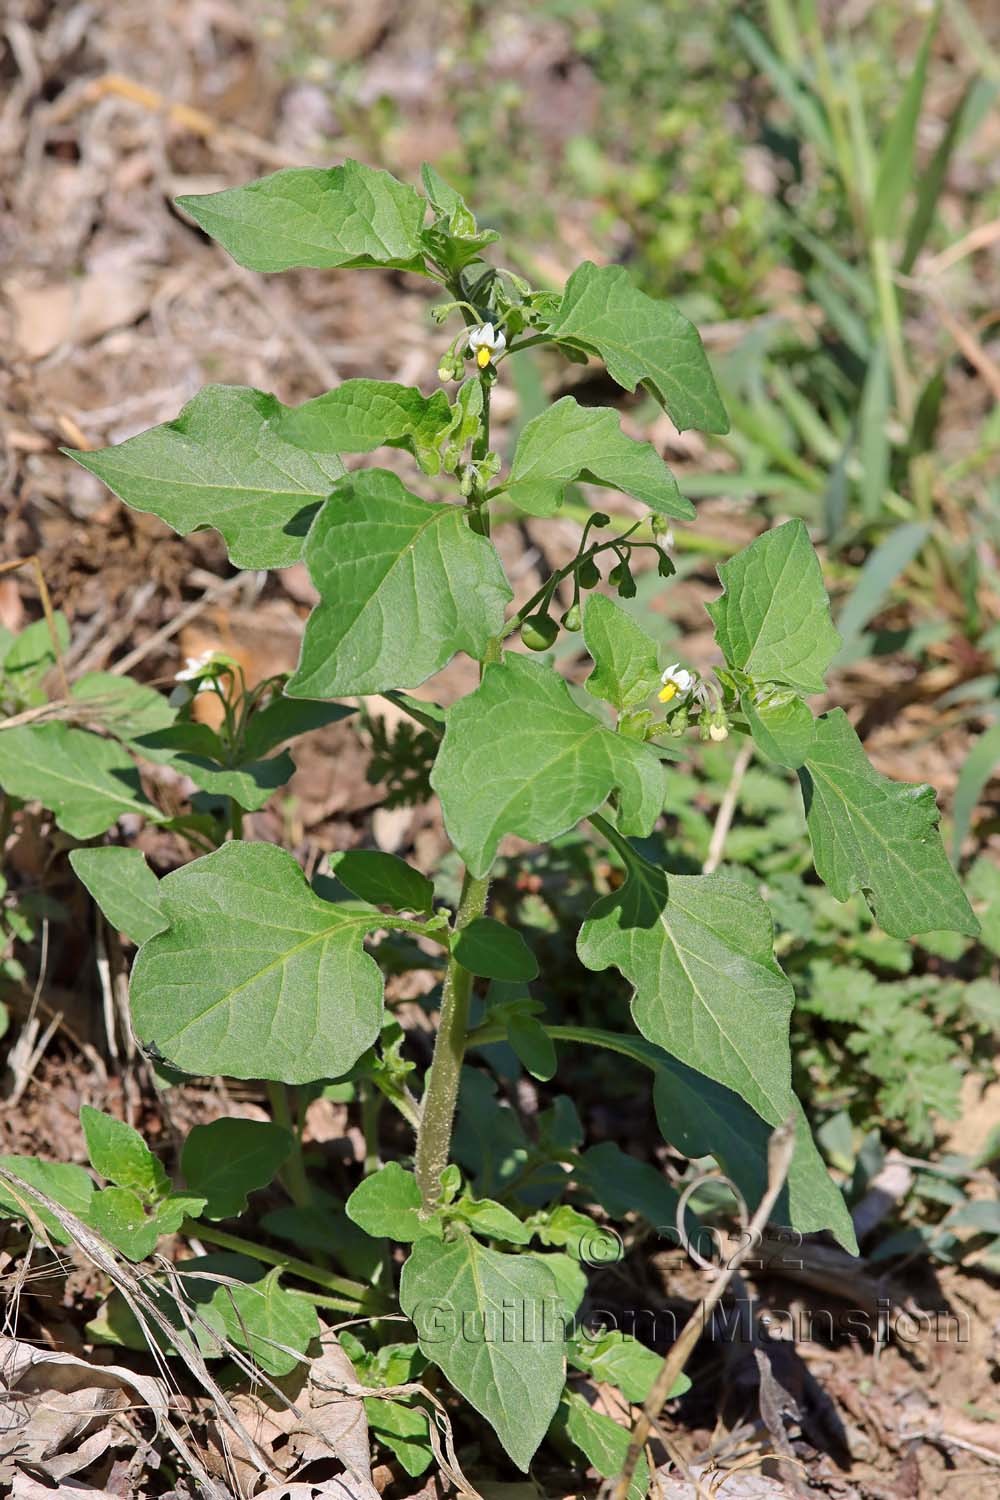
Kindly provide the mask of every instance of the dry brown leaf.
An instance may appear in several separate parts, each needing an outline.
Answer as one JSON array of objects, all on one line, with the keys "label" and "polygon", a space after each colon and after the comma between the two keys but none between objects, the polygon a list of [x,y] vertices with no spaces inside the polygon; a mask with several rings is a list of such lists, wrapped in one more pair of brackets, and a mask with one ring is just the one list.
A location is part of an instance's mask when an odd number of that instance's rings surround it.
[{"label": "dry brown leaf", "polygon": [[[0,1439],[0,1455],[13,1452],[26,1461],[40,1461],[57,1452],[98,1417],[122,1403],[131,1404],[135,1397],[160,1421],[167,1411],[166,1391],[162,1381],[115,1366],[94,1366],[75,1356],[38,1349],[19,1340],[0,1336],[0,1368],[8,1397],[4,1405],[8,1413]],[[128,1398],[128,1388],[135,1394]]]}]

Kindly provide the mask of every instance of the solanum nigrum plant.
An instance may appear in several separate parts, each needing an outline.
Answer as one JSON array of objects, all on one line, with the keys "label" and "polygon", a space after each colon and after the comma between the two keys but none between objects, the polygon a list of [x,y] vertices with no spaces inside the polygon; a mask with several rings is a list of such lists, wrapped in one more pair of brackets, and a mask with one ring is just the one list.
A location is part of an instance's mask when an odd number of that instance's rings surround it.
[{"label": "solanum nigrum plant", "polygon": [[[283,1285],[269,1262],[322,1289],[312,1298],[376,1320],[344,1338],[362,1379],[380,1387],[415,1380],[430,1365],[485,1419],[514,1463],[525,1470],[547,1435],[614,1473],[628,1436],[567,1385],[567,1363],[642,1400],[658,1364],[648,1349],[619,1331],[588,1339],[572,1328],[599,1232],[581,1205],[673,1225],[678,1197],[661,1175],[608,1142],[586,1149],[571,1101],[557,1098],[518,1152],[549,1170],[490,1194],[454,1161],[452,1133],[466,1055],[505,1040],[530,1074],[551,1079],[557,1047],[607,1047],[646,1067],[663,1136],[686,1156],[714,1156],[751,1205],[762,1197],[770,1132],[794,1116],[798,1143],[780,1203],[781,1221],[799,1234],[826,1230],[854,1250],[852,1224],[791,1089],[790,986],[773,953],[771,915],[753,884],[724,873],[672,875],[648,856],[672,768],[697,740],[749,736],[761,757],[799,774],[817,873],[841,901],[860,890],[887,934],[977,927],[940,842],[932,788],[893,783],[874,771],[842,709],[815,718],[809,706],[839,646],[816,557],[799,520],[767,532],[719,569],[724,592],[709,608],[721,659],[711,677],[660,660],[660,646],[615,599],[634,593],[633,562],[644,549],[669,578],[664,529],[694,513],[657,451],[623,434],[616,412],[563,397],[523,427],[507,471],[490,440],[491,391],[523,350],[544,346],[577,362],[597,357],[624,391],[644,387],[681,427],[722,433],[727,423],[697,331],[673,306],[644,296],[622,268],[582,264],[556,295],[483,258],[496,238],[430,168],[423,192],[352,161],[330,170],[286,170],[239,188],[181,200],[183,210],[249,269],[399,269],[439,284],[439,390],[354,378],[294,409],[255,389],[209,385],[172,421],[111,448],[71,454],[134,508],[155,513],[179,533],[216,527],[238,567],[271,570],[304,559],[318,593],[294,675],[249,693],[225,658],[189,665],[186,683],[223,699],[218,732],[192,721],[189,704],[140,699],[94,731],[43,722],[0,733],[0,785],[48,804],[77,839],[100,837],[125,810],[172,821],[143,796],[132,757],[174,759],[202,789],[202,803],[176,822],[213,851],[157,881],[136,850],[107,846],[76,850],[72,863],[110,922],[141,943],[131,976],[131,1016],[139,1043],[162,1069],[270,1081],[275,1123],[219,1121],[191,1132],[175,1186],[136,1134],[92,1111],[84,1122],[93,1167],[110,1185],[38,1161],[21,1168],[131,1256],[148,1255],[160,1233],[182,1229],[229,1253],[228,1274],[247,1284],[235,1313],[200,1260],[184,1263],[203,1321],[279,1373],[316,1332],[310,1297]],[[435,753],[430,782],[465,875],[451,910],[420,871],[385,852],[350,850],[312,887],[290,852],[241,838],[240,808],[257,807],[292,770],[276,745],[348,711],[359,696],[384,695],[409,714]],[[617,969],[634,987],[630,1017],[613,1030],[546,1022],[531,948],[489,910],[491,869],[508,834],[541,846],[588,820],[622,877],[595,901],[575,940],[587,970]],[[355,1089],[370,1123],[388,1100],[409,1134],[408,1155],[370,1168],[343,1207],[303,1161],[283,1085],[307,1095],[329,1086]],[[622,528],[594,510],[573,556],[519,609],[490,531],[497,515],[557,516],[566,486],[578,481],[622,492],[649,507],[651,521]],[[442,976],[434,1057],[421,1080],[397,1024],[386,1021],[380,957],[399,953],[397,933],[439,955]],[[296,1247],[293,1257],[216,1228],[279,1172],[294,1202],[264,1226]],[[372,1397],[369,1422],[412,1473],[431,1461],[424,1412]],[[522,1129],[482,1071],[465,1072],[473,1129],[508,1142]],[[479,664],[479,685],[447,709],[409,693],[461,652]],[[342,455],[404,448],[440,499],[428,500],[384,467],[344,471]],[[546,654],[562,631],[581,631],[591,668],[573,690]],[[413,1325],[409,1338],[377,1331],[378,1316],[398,1307]],[[384,1242],[407,1247],[398,1282]],[[99,1329],[127,1337],[110,1303]]]}]

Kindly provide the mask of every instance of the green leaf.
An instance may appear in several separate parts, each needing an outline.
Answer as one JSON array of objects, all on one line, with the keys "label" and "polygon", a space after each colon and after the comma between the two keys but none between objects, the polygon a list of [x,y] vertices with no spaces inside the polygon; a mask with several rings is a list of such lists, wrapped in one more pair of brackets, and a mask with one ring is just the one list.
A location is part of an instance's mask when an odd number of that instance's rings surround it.
[{"label": "green leaf", "polygon": [[251,388],[209,384],[171,422],[152,428],[118,445],[90,452],[63,450],[100,478],[131,508],[155,514],[179,534],[212,526],[223,535],[232,563],[245,568],[280,568],[299,560],[310,519],[345,470],[336,455],[311,455],[278,435],[275,427],[287,409],[272,396]]},{"label": "green leaf", "polygon": [[169,1190],[170,1182],[164,1167],[149,1149],[141,1135],[128,1124],[85,1104],[79,1112],[90,1163],[99,1174],[120,1188],[132,1190],[147,1199],[161,1197]]},{"label": "green leaf", "polygon": [[454,1217],[467,1224],[481,1237],[500,1240],[516,1244],[527,1244],[533,1233],[512,1212],[494,1200],[465,1198],[456,1203],[451,1211]]},{"label": "green leaf", "polygon": [[933,787],[892,781],[875,771],[844,711],[837,709],[816,720],[812,746],[799,774],[817,874],[841,902],[861,890],[877,922],[890,936],[905,937],[925,931],[952,930],[975,936],[980,928],[945,853],[937,828],[938,814]]},{"label": "green leaf", "polygon": [[142,1261],[154,1251],[161,1232],[156,1217],[148,1217],[143,1204],[135,1192],[123,1187],[113,1186],[94,1193],[89,1214],[89,1224],[134,1263]]},{"label": "green leaf", "polygon": [[484,915],[469,922],[459,931],[453,944],[453,955],[464,968],[479,976],[504,981],[529,981],[537,977],[538,971],[537,961],[521,934],[504,923]]},{"label": "green leaf", "polygon": [[190,1192],[205,1198],[204,1215],[210,1219],[236,1218],[246,1209],[249,1194],[270,1184],[290,1156],[295,1141],[289,1131],[273,1123],[226,1117],[194,1126],[186,1138],[181,1155],[181,1169]]},{"label": "green leaf", "polygon": [[503,1254],[481,1246],[470,1234],[462,1234],[449,1244],[420,1240],[403,1268],[399,1291],[402,1309],[415,1323],[421,1350],[492,1427],[514,1463],[525,1472],[554,1415],[564,1383],[565,1367],[556,1282],[548,1269],[532,1256]]},{"label": "green leaf", "polygon": [[610,1217],[621,1221],[629,1213],[639,1214],[650,1224],[666,1234],[676,1223],[679,1195],[661,1172],[648,1163],[628,1154],[613,1142],[607,1141],[591,1147],[582,1154],[575,1175],[582,1187],[589,1192]]},{"label": "green leaf", "polygon": [[508,1039],[520,1062],[534,1078],[544,1081],[550,1080],[556,1072],[557,1062],[554,1045],[546,1030],[535,1017],[515,1012],[507,1018],[507,1033]]},{"label": "green leaf", "polygon": [[695,509],[679,492],[675,478],[650,443],[634,441],[622,432],[617,412],[609,408],[579,406],[572,396],[566,396],[527,423],[520,433],[504,493],[517,508],[537,516],[551,516],[560,508],[566,484],[579,480],[615,489],[641,500],[656,512],[680,519],[692,519]]},{"label": "green leaf", "polygon": [[329,858],[329,867],[343,885],[357,897],[374,905],[388,905],[398,911],[411,911],[422,914],[431,913],[435,889],[429,879],[397,856],[379,850],[352,850],[333,854]]},{"label": "green leaf", "polygon": [[111,927],[125,934],[133,943],[141,944],[166,926],[160,907],[159,881],[149,867],[142,852],[135,848],[102,847],[71,850],[69,857],[71,866],[94,900]]},{"label": "green leaf", "polygon": [[171,1192],[158,1203],[155,1210],[156,1224],[160,1235],[177,1234],[186,1218],[200,1218],[205,1210],[207,1201],[203,1196],[182,1192]]},{"label": "green leaf", "polygon": [[939,13],[936,9],[926,30],[916,59],[912,67],[902,99],[891,122],[880,152],[876,179],[871,206],[871,230],[874,235],[890,239],[898,232],[903,202],[913,183],[917,127],[925,89],[930,51],[938,27]]},{"label": "green leaf", "polygon": [[364,1398],[364,1406],[370,1430],[396,1457],[407,1474],[414,1478],[422,1475],[435,1459],[428,1437],[428,1418],[426,1410],[417,1406],[409,1406],[399,1399]]},{"label": "green leaf", "polygon": [[1000,760],[1000,723],[995,723],[975,740],[963,761],[959,774],[952,805],[953,828],[951,845],[953,863],[957,866],[960,862],[963,843],[970,830],[977,805]]},{"label": "green leaf", "polygon": [[287,411],[276,426],[279,436],[313,454],[367,453],[383,445],[407,449],[415,456],[424,472],[433,476],[440,471],[440,445],[451,424],[452,414],[449,398],[440,389],[427,398],[419,389],[395,383],[366,379],[352,379],[319,397]]},{"label": "green leaf", "polygon": [[394,473],[372,469],[342,479],[311,529],[304,551],[310,574],[322,600],[307,622],[299,667],[285,690],[293,697],[331,697],[382,692],[386,689],[417,686],[462,650],[481,661],[489,643],[502,629],[505,607],[512,595],[493,543],[471,530],[463,507],[427,503],[408,492]]},{"label": "green leaf", "polygon": [[[630,1432],[610,1417],[596,1411],[581,1394],[567,1389],[560,1402],[552,1428],[554,1435],[563,1437],[581,1452],[601,1477],[610,1479],[616,1477],[624,1466],[630,1443]],[[629,1500],[644,1500],[649,1487],[649,1470],[646,1458],[640,1455],[628,1492]]]},{"label": "green leaf", "polygon": [[625,885],[596,902],[580,932],[577,952],[589,969],[602,970],[614,964],[634,986],[632,1013],[641,1034],[691,1066],[737,1092],[774,1126],[781,1123],[795,1108],[790,1079],[789,1021],[794,1001],[792,988],[773,956],[773,930],[769,909],[750,887],[723,874],[670,877],[632,852]]},{"label": "green leaf", "polygon": [[182,196],[175,201],[240,264],[262,273],[295,268],[381,267],[425,271],[420,234],[426,210],[425,200],[414,190],[383,172],[349,159],[333,169],[285,169],[239,187],[205,195]]},{"label": "green leaf", "polygon": [[63,722],[52,721],[38,725],[23,725],[0,731],[0,787],[9,794],[28,800],[36,800],[52,811],[59,827],[76,838],[89,839],[104,833],[125,813],[141,814],[151,821],[163,821],[161,813],[145,799],[134,762],[119,745],[84,730],[67,727]]},{"label": "green leaf", "polygon": [[671,303],[651,299],[635,287],[622,267],[602,267],[586,262],[570,276],[557,311],[546,332],[559,342],[602,357],[612,377],[626,390],[633,391],[642,382],[666,409],[679,430],[693,427],[709,433],[726,433],[730,427],[697,330]]},{"label": "green leaf", "polygon": [[587,599],[583,619],[583,633],[586,646],[596,666],[584,684],[589,693],[608,702],[619,712],[647,700],[657,692],[661,685],[657,645],[625,610],[604,595],[594,594]]},{"label": "green leaf", "polygon": [[158,762],[167,764],[190,779],[200,789],[212,795],[230,798],[249,811],[256,811],[265,805],[275,791],[286,785],[296,767],[287,752],[259,761],[242,760],[235,764],[229,763],[232,758],[218,735],[208,725],[191,721],[182,721],[131,742],[136,753]]},{"label": "green leaf", "polygon": [[[92,1179],[82,1167],[73,1164],[49,1161],[30,1156],[1,1155],[0,1166],[23,1182],[35,1188],[82,1220],[87,1221],[95,1189]],[[35,1217],[42,1223],[53,1240],[60,1244],[72,1244],[72,1236],[62,1228],[57,1219],[26,1192],[22,1194],[5,1181],[0,1180],[0,1217],[23,1219],[30,1223]]]},{"label": "green leaf", "polygon": [[609,1265],[621,1260],[624,1252],[621,1240],[615,1231],[597,1223],[588,1215],[567,1204],[561,1204],[546,1216],[542,1216],[534,1225],[535,1232],[544,1244],[565,1247],[572,1257],[589,1265]]},{"label": "green leaf", "polygon": [[574,703],[564,680],[546,665],[509,653],[502,663],[486,666],[482,686],[449,709],[445,734],[430,780],[439,797],[449,835],[475,877],[485,875],[494,858],[501,838],[510,833],[535,842],[551,840],[603,805],[613,789],[619,792],[619,825],[625,833],[647,835],[664,805],[665,772],[655,754],[643,744],[618,736]]},{"label": "green leaf", "polygon": [[[3,657],[2,676],[9,684],[18,700],[26,706],[37,706],[46,701],[46,695],[42,688],[43,680],[56,663],[56,654],[48,621],[43,617],[28,626],[8,642]],[[57,610],[52,617],[60,652],[65,653],[70,643],[70,627],[65,615]]]},{"label": "green leaf", "polygon": [[[672,1146],[691,1159],[712,1155],[741,1192],[752,1214],[767,1188],[767,1149],[772,1127],[732,1091],[672,1057],[664,1056],[656,1069],[654,1104],[661,1133]],[[806,1116],[797,1102],[795,1147],[787,1180],[772,1212],[772,1221],[803,1234],[829,1230],[851,1254],[859,1253],[853,1225],[842,1194],[832,1180],[815,1145]]]},{"label": "green leaf", "polygon": [[382,978],[377,965],[361,946],[365,934],[384,924],[384,917],[367,907],[324,902],[311,891],[295,859],[274,845],[234,841],[165,877],[160,886],[162,905],[169,927],[142,947],[132,973],[132,1011],[137,1034],[145,1044],[155,1044],[166,1061],[182,1071],[303,1083],[342,1076],[377,1039],[383,1012]]},{"label": "green leaf", "polygon": [[240,763],[257,760],[282,743],[351,716],[356,710],[350,706],[304,701],[281,696],[275,698],[260,710],[252,714],[245,730],[240,749]]},{"label": "green leaf", "polygon": [[725,591],[719,600],[706,606],[715,626],[715,636],[729,666],[743,671],[758,681],[782,683],[804,693],[821,692],[825,686],[824,675],[840,645],[840,638],[833,626],[819,563],[803,523],[797,518],[767,532],[717,569]]},{"label": "green leaf", "polygon": [[800,768],[808,753],[814,737],[814,718],[807,705],[799,697],[786,694],[777,695],[758,704],[751,693],[741,695],[741,707],[749,725],[755,746],[768,759],[780,765],[794,769]]},{"label": "green leaf", "polygon": [[390,1162],[364,1179],[348,1198],[345,1208],[348,1217],[372,1238],[404,1242],[415,1241],[429,1234],[440,1240],[442,1231],[440,1219],[420,1219],[421,1195],[414,1175],[395,1162]]},{"label": "green leaf", "polygon": [[[662,1358],[633,1337],[615,1329],[595,1337],[581,1338],[575,1341],[569,1357],[572,1364],[583,1370],[599,1382],[609,1384],[620,1390],[630,1403],[641,1404],[647,1399],[661,1367]],[[685,1381],[682,1389],[688,1389],[691,1382]]]},{"label": "green leaf", "polygon": [[129,678],[109,672],[92,672],[83,675],[71,685],[70,693],[72,698],[87,705],[89,721],[100,725],[107,733],[129,745],[140,736],[165,728],[175,721],[176,710],[161,693]]},{"label": "green leaf", "polygon": [[254,1277],[233,1285],[221,1285],[215,1280],[197,1276],[197,1269],[226,1275],[226,1261],[237,1257],[208,1256],[183,1262],[180,1268],[186,1290],[193,1299],[202,1315],[206,1314],[235,1345],[249,1353],[263,1371],[272,1376],[280,1377],[290,1374],[301,1361],[312,1341],[321,1334],[315,1307],[309,1301],[286,1290],[279,1283],[280,1272],[276,1269],[267,1272],[249,1258],[239,1257],[246,1267],[244,1274]]}]

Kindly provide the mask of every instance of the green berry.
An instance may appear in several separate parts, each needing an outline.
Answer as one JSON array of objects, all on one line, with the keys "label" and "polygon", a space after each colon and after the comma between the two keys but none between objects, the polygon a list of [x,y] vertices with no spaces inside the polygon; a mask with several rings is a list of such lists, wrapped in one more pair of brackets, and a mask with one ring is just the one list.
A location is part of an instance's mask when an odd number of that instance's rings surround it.
[{"label": "green berry", "polygon": [[561,623],[565,629],[572,632],[579,631],[582,625],[581,612],[578,604],[573,603],[561,617]]},{"label": "green berry", "polygon": [[547,651],[554,643],[558,634],[558,627],[555,621],[547,614],[543,612],[527,617],[521,625],[521,639],[531,651]]},{"label": "green berry", "polygon": [[597,586],[600,581],[600,572],[593,558],[587,558],[578,565],[577,576],[581,588],[591,589]]}]

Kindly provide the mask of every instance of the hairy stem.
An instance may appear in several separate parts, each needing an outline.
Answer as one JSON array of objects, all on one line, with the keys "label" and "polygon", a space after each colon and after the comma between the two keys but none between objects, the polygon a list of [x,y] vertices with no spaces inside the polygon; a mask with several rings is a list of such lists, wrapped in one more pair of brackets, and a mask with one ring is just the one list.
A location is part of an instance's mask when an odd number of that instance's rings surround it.
[{"label": "hairy stem", "polygon": [[[422,1214],[430,1215],[441,1201],[440,1174],[448,1164],[452,1130],[461,1069],[464,1059],[473,975],[451,955],[444,979],[439,1025],[432,1062],[427,1078],[415,1158],[415,1172],[422,1199]],[[466,872],[455,927],[456,935],[470,922],[485,913],[489,885],[488,877],[476,880]]]},{"label": "hairy stem", "polygon": [[[439,1025],[432,1062],[426,1078],[415,1156],[415,1173],[422,1200],[421,1214],[429,1217],[437,1208],[441,1195],[440,1176],[448,1164],[460,1075],[465,1053],[473,975],[450,954],[443,984]],[[489,887],[488,876],[476,880],[466,870],[454,930],[455,935],[486,910]],[[481,377],[483,405],[479,431],[472,448],[473,460],[482,459],[490,449],[490,396],[492,380],[484,373]],[[476,510],[476,529],[488,538],[490,529],[488,503],[483,501]],[[502,637],[490,640],[481,669],[501,659]]]}]

